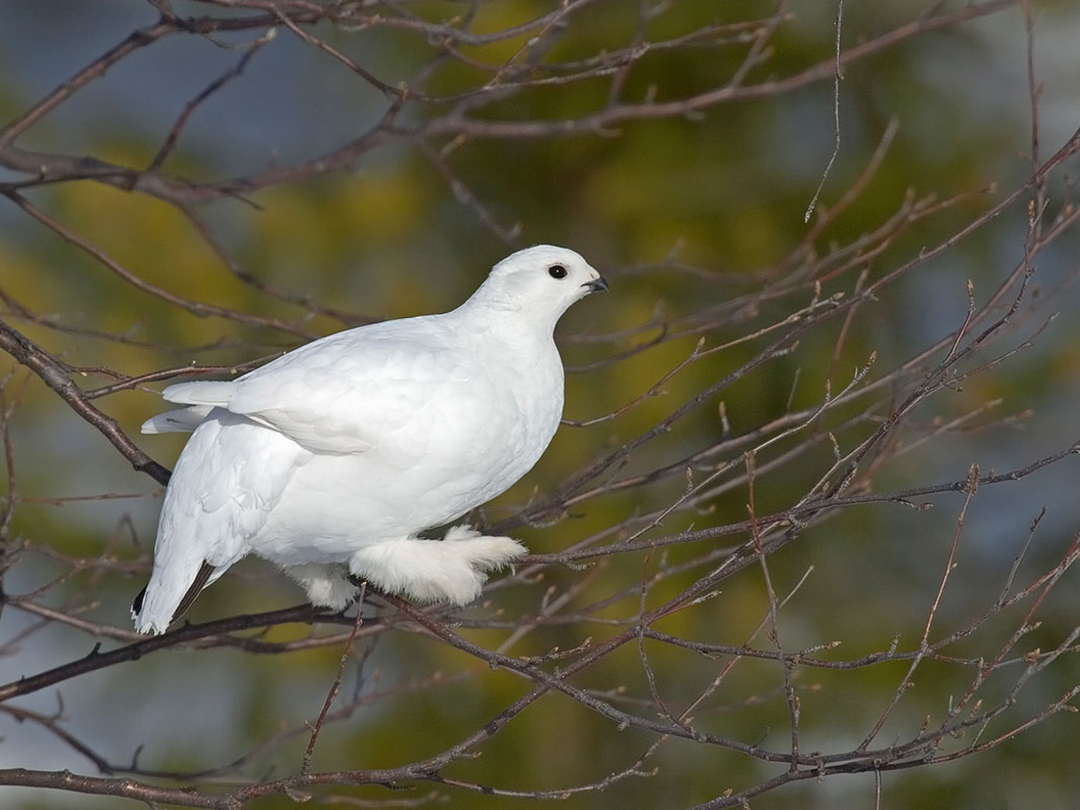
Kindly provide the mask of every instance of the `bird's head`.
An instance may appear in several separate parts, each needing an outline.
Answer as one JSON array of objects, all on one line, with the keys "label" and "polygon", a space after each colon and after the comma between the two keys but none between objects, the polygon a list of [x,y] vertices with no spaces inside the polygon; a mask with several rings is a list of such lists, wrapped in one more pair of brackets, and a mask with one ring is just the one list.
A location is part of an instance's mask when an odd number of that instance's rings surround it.
[{"label": "bird's head", "polygon": [[571,305],[592,292],[609,289],[606,280],[574,250],[548,245],[538,245],[515,252],[495,265],[487,279],[473,296],[470,302],[520,314],[524,318],[537,318],[553,324]]}]

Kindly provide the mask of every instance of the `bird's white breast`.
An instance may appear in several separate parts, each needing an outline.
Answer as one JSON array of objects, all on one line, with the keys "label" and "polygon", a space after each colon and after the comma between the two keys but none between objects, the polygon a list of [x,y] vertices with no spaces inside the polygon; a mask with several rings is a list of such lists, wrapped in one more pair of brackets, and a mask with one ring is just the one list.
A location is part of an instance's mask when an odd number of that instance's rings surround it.
[{"label": "bird's white breast", "polygon": [[496,336],[488,336],[472,346],[449,348],[411,355],[407,363],[391,357],[387,365],[393,372],[372,384],[381,386],[379,393],[371,391],[385,416],[370,449],[359,453],[314,452],[294,474],[253,544],[261,555],[282,564],[313,560],[338,561],[362,544],[411,535],[448,522],[506,490],[534,466],[557,430],[563,407],[563,374],[561,361],[550,337],[542,345],[527,347],[529,362],[522,363],[521,346],[492,344]]}]

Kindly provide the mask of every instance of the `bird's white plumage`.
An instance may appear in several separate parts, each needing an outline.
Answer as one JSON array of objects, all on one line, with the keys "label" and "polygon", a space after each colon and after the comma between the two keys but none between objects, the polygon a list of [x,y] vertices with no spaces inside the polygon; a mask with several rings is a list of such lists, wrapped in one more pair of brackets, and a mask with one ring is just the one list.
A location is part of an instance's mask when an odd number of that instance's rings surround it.
[{"label": "bird's white plumage", "polygon": [[419,532],[447,523],[505,490],[535,464],[559,426],[563,402],[563,367],[552,337],[555,322],[572,303],[605,285],[600,275],[572,250],[539,245],[516,253],[499,263],[472,297],[452,312],[384,322],[338,333],[305,345],[231,382],[185,382],[166,388],[163,398],[186,407],[153,417],[142,428],[149,433],[194,430],[175,467],[163,504],[151,578],[135,618],[138,631],[163,633],[204,563],[214,568],[207,585],[242,557],[252,553],[278,564],[304,587],[311,602],[339,610],[358,593],[350,574],[381,589],[423,601],[466,603],[477,597],[489,571],[505,565],[526,550],[512,538],[484,536],[465,526],[452,527],[441,541],[417,538]]}]

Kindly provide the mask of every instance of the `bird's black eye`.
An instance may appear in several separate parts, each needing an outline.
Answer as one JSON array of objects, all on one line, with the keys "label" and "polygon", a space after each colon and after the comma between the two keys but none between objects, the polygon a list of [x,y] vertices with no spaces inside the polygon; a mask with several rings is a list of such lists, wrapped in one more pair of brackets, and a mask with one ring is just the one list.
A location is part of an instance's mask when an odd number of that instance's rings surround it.
[{"label": "bird's black eye", "polygon": [[550,276],[557,279],[561,279],[566,277],[568,273],[567,269],[564,265],[557,264],[549,266],[548,271]]}]

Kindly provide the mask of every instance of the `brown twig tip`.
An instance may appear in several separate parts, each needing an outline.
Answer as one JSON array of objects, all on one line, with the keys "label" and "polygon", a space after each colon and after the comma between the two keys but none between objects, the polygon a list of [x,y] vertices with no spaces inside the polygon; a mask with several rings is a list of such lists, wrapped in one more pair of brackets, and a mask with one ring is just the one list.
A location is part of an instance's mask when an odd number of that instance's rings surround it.
[{"label": "brown twig tip", "polygon": [[843,0],[837,0],[837,11],[835,21],[836,36],[835,42],[833,114],[834,138],[833,150],[823,172],[818,185],[804,214],[804,224],[809,222],[827,178],[839,154],[841,143],[840,103],[840,83],[844,77],[841,60],[842,54],[842,36]]}]

